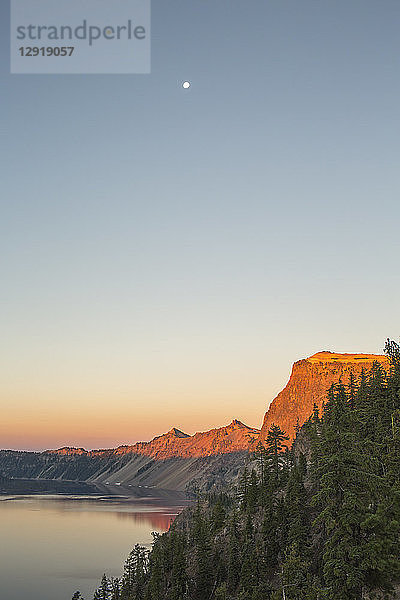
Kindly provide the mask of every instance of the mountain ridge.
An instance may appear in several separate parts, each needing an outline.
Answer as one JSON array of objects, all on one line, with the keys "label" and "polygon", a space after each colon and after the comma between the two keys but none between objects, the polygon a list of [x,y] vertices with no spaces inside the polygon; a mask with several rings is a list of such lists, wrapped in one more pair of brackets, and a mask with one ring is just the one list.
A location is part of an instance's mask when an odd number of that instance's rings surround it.
[{"label": "mountain ridge", "polygon": [[175,427],[151,440],[122,445],[115,448],[90,450],[80,447],[64,447],[39,453],[0,450],[0,472],[9,477],[22,478],[86,481],[98,484],[122,485],[180,490],[188,489],[194,485],[210,489],[214,485],[221,487],[235,478],[257,445],[258,441],[264,442],[270,427],[273,423],[288,433],[290,440],[295,437],[295,426],[298,418],[300,427],[313,412],[314,402],[320,409],[326,399],[329,387],[340,381],[347,385],[352,373],[356,379],[360,377],[362,370],[369,371],[375,361],[388,371],[389,362],[385,355],[354,353],[342,354],[324,351],[294,362],[288,383],[271,403],[265,414],[262,429],[251,428],[235,418],[228,425],[190,435]]},{"label": "mountain ridge", "polygon": [[192,435],[187,434],[175,427],[165,433],[155,437],[151,440],[146,442],[140,441],[130,445],[121,445],[113,449],[91,450],[85,450],[84,448],[64,447],[52,450],[46,450],[45,453],[62,456],[78,456],[85,455],[90,456],[136,454],[147,456],[159,460],[171,458],[196,458],[246,450],[254,443],[254,439],[259,437],[260,430],[248,426],[234,418],[228,425],[203,432],[197,432]]}]

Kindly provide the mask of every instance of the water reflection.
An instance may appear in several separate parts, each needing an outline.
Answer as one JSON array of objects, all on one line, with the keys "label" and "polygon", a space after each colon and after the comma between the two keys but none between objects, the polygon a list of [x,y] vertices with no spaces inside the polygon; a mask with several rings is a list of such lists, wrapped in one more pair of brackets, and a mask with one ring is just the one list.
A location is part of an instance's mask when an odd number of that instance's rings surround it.
[{"label": "water reflection", "polygon": [[111,576],[120,576],[124,561],[135,543],[150,545],[152,540],[151,531],[163,532],[168,529],[172,520],[182,508],[182,504],[167,504],[164,499],[155,499],[151,502],[126,498],[107,500],[103,499],[63,497],[26,496],[0,500],[0,527],[3,542],[0,548],[0,567],[1,597],[10,600],[64,600],[70,600],[74,591],[79,588],[86,600],[90,600],[94,589],[104,572]]},{"label": "water reflection", "polygon": [[157,506],[159,499],[152,498],[155,504],[144,504],[142,500],[135,500],[131,498],[125,498],[121,500],[115,497],[84,498],[67,496],[52,496],[17,496],[0,498],[2,502],[10,501],[17,502],[16,506],[32,512],[44,510],[52,510],[61,514],[68,512],[82,513],[88,511],[99,513],[104,513],[104,517],[116,518],[126,520],[131,520],[137,523],[144,524],[160,532],[167,531],[174,519],[184,507],[183,503],[171,506]]},{"label": "water reflection", "polygon": [[131,512],[127,513],[118,512],[116,514],[117,518],[124,520],[132,520],[136,523],[146,523],[154,530],[160,531],[164,532],[168,530],[175,517],[179,513],[146,512],[142,513]]}]

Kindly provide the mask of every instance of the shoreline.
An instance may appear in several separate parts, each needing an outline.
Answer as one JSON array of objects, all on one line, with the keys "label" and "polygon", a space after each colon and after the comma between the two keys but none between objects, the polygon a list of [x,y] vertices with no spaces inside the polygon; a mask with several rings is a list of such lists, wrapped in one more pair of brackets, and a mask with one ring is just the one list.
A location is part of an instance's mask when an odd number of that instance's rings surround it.
[{"label": "shoreline", "polygon": [[[191,501],[185,492],[158,488],[147,486],[138,486],[108,485],[82,481],[18,478],[0,481],[0,502],[4,496],[11,497],[36,496],[46,496],[56,498],[70,497],[71,500],[101,501],[131,503],[145,502],[151,504],[162,504],[167,501],[168,505],[184,506],[189,505]],[[9,500],[12,498],[6,498],[3,500]]]}]

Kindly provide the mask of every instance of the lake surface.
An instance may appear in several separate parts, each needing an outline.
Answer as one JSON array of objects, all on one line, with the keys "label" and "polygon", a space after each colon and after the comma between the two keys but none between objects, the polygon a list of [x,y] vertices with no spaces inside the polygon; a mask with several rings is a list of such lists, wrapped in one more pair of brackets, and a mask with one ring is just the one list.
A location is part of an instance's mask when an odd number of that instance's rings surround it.
[{"label": "lake surface", "polygon": [[85,600],[92,600],[93,591],[97,587],[104,571],[109,576],[120,576],[127,555],[135,544],[150,545],[152,540],[151,531],[163,532],[167,530],[171,522],[183,507],[182,499],[144,497],[139,499],[111,497],[98,498],[54,495],[31,495],[27,496],[0,496],[0,596],[7,600],[70,600],[75,590],[80,590]]}]

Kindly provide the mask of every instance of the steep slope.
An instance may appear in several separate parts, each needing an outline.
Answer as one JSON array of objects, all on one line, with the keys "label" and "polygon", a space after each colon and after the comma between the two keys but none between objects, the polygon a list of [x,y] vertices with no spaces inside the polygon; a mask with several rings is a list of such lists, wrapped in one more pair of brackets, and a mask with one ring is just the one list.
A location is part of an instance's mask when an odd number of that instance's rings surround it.
[{"label": "steep slope", "polygon": [[104,471],[99,475],[92,477],[89,481],[97,484],[118,485],[133,487],[155,488],[168,490],[189,491],[200,487],[204,492],[215,486],[222,487],[237,476],[248,455],[247,450],[215,455],[183,458],[175,457],[159,460],[147,456],[136,454],[129,454],[125,455],[129,460],[126,464],[117,470],[109,471]]},{"label": "steep slope", "polygon": [[120,446],[113,451],[113,455],[129,457],[129,461],[118,470],[106,471],[90,479],[97,483],[119,484],[181,490],[198,485],[207,490],[214,485],[220,486],[225,479],[231,479],[236,476],[246,457],[249,447],[254,445],[261,431],[249,427],[234,419],[228,426],[194,434],[190,436],[175,429],[148,442],[140,442],[132,446]]},{"label": "steep slope", "polygon": [[183,490],[189,484],[196,482],[200,485],[219,484],[225,476],[235,475],[249,448],[254,444],[260,433],[258,429],[251,428],[234,419],[228,426],[197,433],[191,436],[175,428],[164,434],[148,442],[139,442],[133,445],[120,447],[113,449],[88,451],[82,448],[65,447],[40,453],[30,452],[0,451],[0,471],[10,477],[91,481],[96,483],[154,487],[178,490]]},{"label": "steep slope", "polygon": [[300,360],[294,363],[289,381],[286,386],[272,402],[264,417],[260,436],[260,440],[265,440],[268,430],[272,424],[277,424],[293,439],[295,433],[294,428],[298,419],[301,426],[311,414],[315,402],[320,409],[326,398],[327,392],[331,385],[340,381],[344,384],[348,384],[351,372],[357,379],[363,370],[368,373],[375,361],[379,362],[386,370],[390,365],[386,356],[370,354],[343,354],[328,352],[319,352],[308,358]]}]

